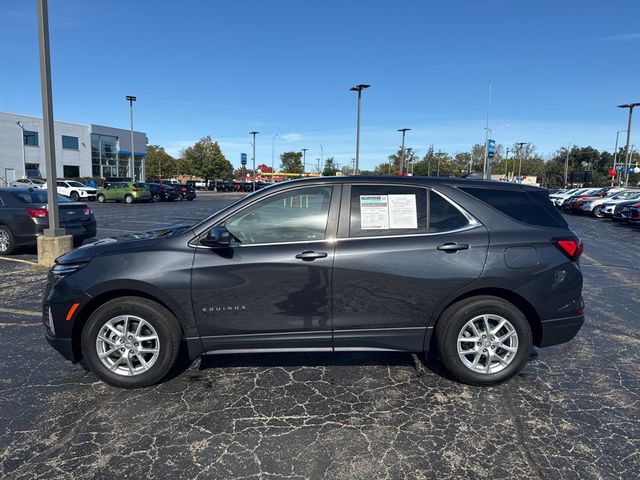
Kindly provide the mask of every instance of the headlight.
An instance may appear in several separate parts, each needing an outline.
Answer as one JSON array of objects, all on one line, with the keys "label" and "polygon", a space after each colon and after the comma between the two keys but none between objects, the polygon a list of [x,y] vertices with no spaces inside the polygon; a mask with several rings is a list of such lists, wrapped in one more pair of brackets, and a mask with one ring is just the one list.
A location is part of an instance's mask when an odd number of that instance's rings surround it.
[{"label": "headlight", "polygon": [[86,266],[86,263],[64,264],[60,264],[56,263],[51,270],[51,273],[57,277],[64,277],[76,272]]},{"label": "headlight", "polygon": [[55,330],[53,318],[51,308],[50,306],[48,309],[48,327],[54,335],[55,337]]}]

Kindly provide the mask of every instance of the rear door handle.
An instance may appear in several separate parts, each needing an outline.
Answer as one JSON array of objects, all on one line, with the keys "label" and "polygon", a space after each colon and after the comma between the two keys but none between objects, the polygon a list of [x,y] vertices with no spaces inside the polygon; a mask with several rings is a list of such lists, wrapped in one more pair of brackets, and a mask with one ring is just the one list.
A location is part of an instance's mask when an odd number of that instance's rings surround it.
[{"label": "rear door handle", "polygon": [[437,249],[443,251],[447,253],[454,253],[460,250],[465,250],[470,248],[468,244],[449,243],[445,243],[445,244],[438,246]]},{"label": "rear door handle", "polygon": [[327,252],[305,251],[296,255],[295,258],[298,259],[305,261],[312,261],[319,258],[324,258],[328,256]]}]

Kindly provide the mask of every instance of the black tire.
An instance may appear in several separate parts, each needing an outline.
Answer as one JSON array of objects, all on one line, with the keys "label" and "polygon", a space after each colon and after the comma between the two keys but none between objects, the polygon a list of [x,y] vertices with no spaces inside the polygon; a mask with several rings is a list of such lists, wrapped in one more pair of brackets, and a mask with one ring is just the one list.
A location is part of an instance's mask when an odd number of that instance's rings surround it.
[{"label": "black tire", "polygon": [[159,194],[153,194],[152,198],[153,202],[160,202],[161,200],[161,198]]},{"label": "black tire", "polygon": [[104,203],[106,199],[105,200],[105,196],[101,194],[100,193],[97,197],[98,204],[99,203]]},{"label": "black tire", "polygon": [[[530,326],[522,312],[512,304],[500,298],[491,296],[477,296],[460,301],[445,310],[438,321],[435,331],[441,358],[449,373],[458,380],[467,384],[479,386],[488,386],[498,384],[508,379],[520,371],[526,365],[532,346],[532,335]],[[466,324],[473,318],[484,314],[497,315],[507,320],[513,327],[517,335],[518,345],[515,354],[509,364],[500,371],[493,373],[479,373],[466,366],[458,354],[458,335]]]},{"label": "black tire", "polygon": [[128,194],[124,197],[125,202],[128,204],[132,204],[134,200],[133,196]]},{"label": "black tire", "polygon": [[[114,386],[124,388],[138,388],[152,385],[163,379],[170,371],[175,363],[180,346],[182,334],[180,326],[176,318],[166,309],[157,303],[147,299],[129,296],[114,299],[104,304],[91,314],[82,332],[81,342],[82,354],[90,370],[107,383]],[[110,320],[121,315],[132,315],[143,319],[153,327],[157,333],[159,346],[157,358],[152,366],[144,372],[130,376],[121,375],[110,370],[99,358],[96,343],[97,338],[104,325]]]},{"label": "black tire", "polygon": [[14,237],[10,228],[4,225],[0,225],[0,255],[6,255],[10,254],[16,249],[15,241]]},{"label": "black tire", "polygon": [[75,202],[77,202],[78,201],[80,197],[78,193],[74,191],[73,190],[70,194],[70,198]]},{"label": "black tire", "polygon": [[84,238],[80,238],[74,237],[73,240],[73,244],[75,248],[76,248],[80,247],[83,243],[85,239]]},{"label": "black tire", "polygon": [[194,199],[194,197],[187,197],[188,202],[189,201],[193,201]]},{"label": "black tire", "polygon": [[604,214],[602,212],[602,206],[598,205],[593,209],[592,214],[595,218],[604,218]]}]

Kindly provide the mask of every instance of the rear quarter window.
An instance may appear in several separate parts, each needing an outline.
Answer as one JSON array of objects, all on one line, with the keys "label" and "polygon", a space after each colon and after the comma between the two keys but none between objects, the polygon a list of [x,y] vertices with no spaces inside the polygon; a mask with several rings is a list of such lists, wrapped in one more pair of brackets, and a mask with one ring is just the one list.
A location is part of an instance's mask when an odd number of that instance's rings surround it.
[{"label": "rear quarter window", "polygon": [[545,190],[531,191],[475,187],[457,187],[461,190],[515,220],[529,225],[551,227],[567,227],[567,223],[552,205]]}]

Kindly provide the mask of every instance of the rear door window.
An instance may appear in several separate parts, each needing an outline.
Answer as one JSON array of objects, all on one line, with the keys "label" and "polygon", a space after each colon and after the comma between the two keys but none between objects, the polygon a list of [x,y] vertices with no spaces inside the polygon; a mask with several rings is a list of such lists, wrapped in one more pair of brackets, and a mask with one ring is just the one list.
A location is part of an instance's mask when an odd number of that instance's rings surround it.
[{"label": "rear door window", "polygon": [[544,190],[534,191],[473,187],[458,187],[463,191],[517,221],[530,225],[552,227],[566,227],[567,225],[565,221],[553,206]]},{"label": "rear door window", "polygon": [[429,233],[437,233],[457,230],[465,227],[469,225],[469,219],[455,206],[449,201],[435,191],[430,191],[429,196],[429,225],[428,229]]}]

